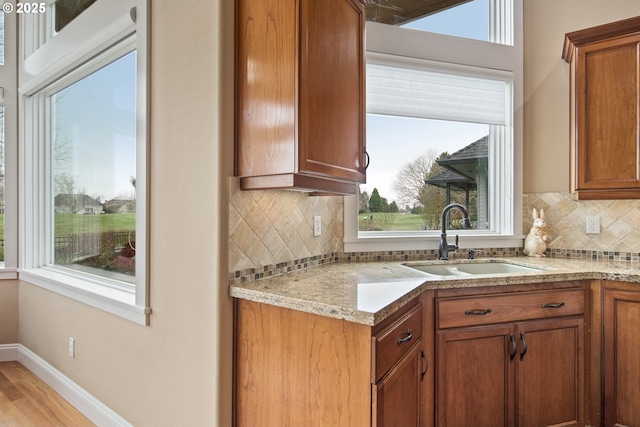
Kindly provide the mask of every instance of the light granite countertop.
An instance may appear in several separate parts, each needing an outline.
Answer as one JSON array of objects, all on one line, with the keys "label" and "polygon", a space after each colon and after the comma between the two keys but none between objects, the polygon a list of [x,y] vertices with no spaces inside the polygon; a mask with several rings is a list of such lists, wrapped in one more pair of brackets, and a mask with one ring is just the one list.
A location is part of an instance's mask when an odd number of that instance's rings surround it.
[{"label": "light granite countertop", "polygon": [[[374,326],[425,290],[451,288],[559,282],[569,280],[584,280],[601,279],[640,283],[640,264],[616,261],[550,258],[515,257],[511,258],[482,258],[475,260],[430,261],[345,263],[331,263],[272,277],[230,286],[230,296]],[[532,272],[465,276],[434,276],[409,267],[408,265],[482,263],[500,262],[533,267],[540,269]]]}]

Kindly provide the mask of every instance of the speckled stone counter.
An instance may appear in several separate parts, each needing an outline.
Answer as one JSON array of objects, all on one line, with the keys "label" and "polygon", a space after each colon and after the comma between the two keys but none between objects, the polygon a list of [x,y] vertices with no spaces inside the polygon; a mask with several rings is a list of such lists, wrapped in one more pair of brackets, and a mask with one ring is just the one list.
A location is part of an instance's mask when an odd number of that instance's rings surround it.
[{"label": "speckled stone counter", "polygon": [[[559,282],[569,280],[584,280],[601,279],[640,283],[640,265],[636,263],[574,259],[517,257],[511,258],[480,259],[472,261],[468,260],[397,262],[333,263],[259,280],[230,286],[230,296],[298,310],[373,326],[381,321],[425,290],[451,288]],[[445,263],[449,265],[470,262],[504,262],[542,269],[533,272],[467,276],[434,276],[409,267],[408,265]]]}]

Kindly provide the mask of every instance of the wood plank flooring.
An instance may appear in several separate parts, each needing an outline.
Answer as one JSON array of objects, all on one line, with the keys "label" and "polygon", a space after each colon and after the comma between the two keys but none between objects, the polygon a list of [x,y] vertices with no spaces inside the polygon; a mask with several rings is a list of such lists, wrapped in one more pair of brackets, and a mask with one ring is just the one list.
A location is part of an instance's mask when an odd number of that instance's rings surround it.
[{"label": "wood plank flooring", "polygon": [[16,362],[0,362],[0,427],[76,427],[95,426],[92,422],[79,412],[50,387],[20,363]]}]

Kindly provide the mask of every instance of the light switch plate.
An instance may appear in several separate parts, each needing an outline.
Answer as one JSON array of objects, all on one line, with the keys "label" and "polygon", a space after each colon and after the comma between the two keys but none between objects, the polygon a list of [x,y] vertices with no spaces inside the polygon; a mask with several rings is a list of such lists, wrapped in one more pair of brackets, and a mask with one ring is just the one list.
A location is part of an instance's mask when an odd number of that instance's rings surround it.
[{"label": "light switch plate", "polygon": [[314,217],[314,234],[313,232],[314,237],[316,237],[320,236],[322,232],[321,217],[322,216],[317,215],[315,216]]}]

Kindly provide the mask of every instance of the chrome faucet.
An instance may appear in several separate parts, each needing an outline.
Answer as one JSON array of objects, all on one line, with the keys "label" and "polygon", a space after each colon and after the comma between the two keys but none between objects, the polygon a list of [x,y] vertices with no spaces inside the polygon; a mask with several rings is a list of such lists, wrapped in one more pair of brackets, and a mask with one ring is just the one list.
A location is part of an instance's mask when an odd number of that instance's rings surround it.
[{"label": "chrome faucet", "polygon": [[455,208],[461,211],[463,215],[462,226],[466,229],[470,228],[470,223],[467,211],[464,206],[456,203],[453,203],[448,205],[443,209],[441,217],[441,238],[439,248],[439,260],[448,260],[448,252],[458,249],[458,235],[455,236],[455,245],[448,245],[446,238],[446,218],[447,214],[451,209]]}]

